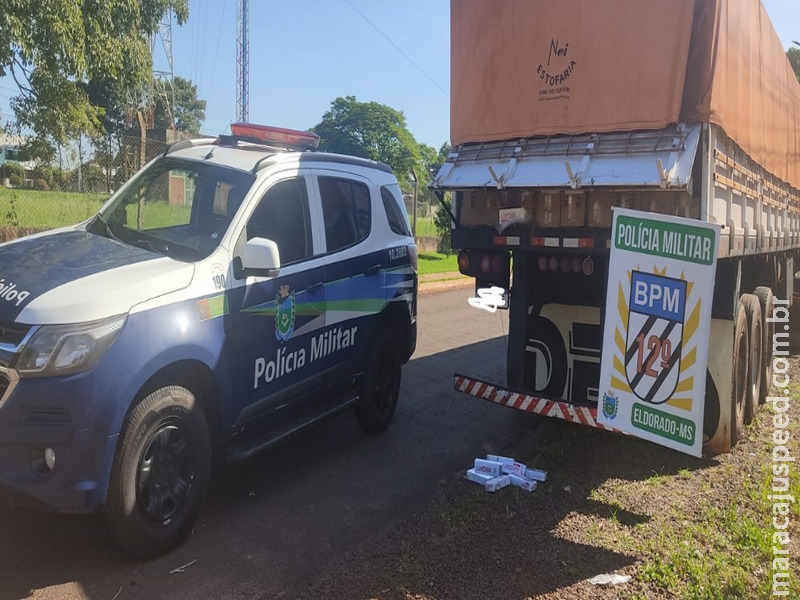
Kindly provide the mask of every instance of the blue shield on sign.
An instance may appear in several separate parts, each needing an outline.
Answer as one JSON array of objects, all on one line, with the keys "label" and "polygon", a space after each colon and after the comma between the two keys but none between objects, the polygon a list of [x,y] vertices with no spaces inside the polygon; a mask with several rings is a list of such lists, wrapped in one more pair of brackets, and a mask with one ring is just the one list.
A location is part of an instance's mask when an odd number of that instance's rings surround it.
[{"label": "blue shield on sign", "polygon": [[662,404],[671,397],[678,383],[682,350],[682,338],[685,319],[687,281],[638,271],[632,271],[625,359],[626,375],[632,391],[640,399],[651,404]]}]

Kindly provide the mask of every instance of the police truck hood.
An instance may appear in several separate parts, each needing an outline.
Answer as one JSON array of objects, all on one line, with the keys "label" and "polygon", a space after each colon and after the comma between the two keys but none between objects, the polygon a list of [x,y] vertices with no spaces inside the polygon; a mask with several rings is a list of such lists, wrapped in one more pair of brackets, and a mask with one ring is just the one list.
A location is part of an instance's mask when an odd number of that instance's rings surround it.
[{"label": "police truck hood", "polygon": [[0,246],[0,320],[40,325],[48,324],[85,322],[125,313],[138,303],[189,286],[194,270],[193,264],[176,261],[152,251],[128,245],[117,240],[80,230],[64,230],[32,237]]}]

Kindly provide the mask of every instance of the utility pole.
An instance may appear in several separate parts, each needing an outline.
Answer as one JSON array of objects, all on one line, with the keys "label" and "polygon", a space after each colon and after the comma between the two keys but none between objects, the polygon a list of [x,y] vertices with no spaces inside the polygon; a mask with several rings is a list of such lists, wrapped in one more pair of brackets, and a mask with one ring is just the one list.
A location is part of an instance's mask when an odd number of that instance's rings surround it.
[{"label": "utility pole", "polygon": [[238,122],[249,122],[249,13],[248,0],[237,0],[237,30],[236,53],[236,90],[237,96],[236,117]]},{"label": "utility pole", "polygon": [[[155,106],[155,95],[160,96],[172,128],[174,131],[175,127],[174,111],[175,105],[174,80],[174,65],[172,47],[172,10],[158,24],[158,35],[161,40],[169,71],[153,70],[152,85],[158,87],[154,94],[151,87],[151,101]],[[151,60],[155,55],[155,33],[150,39]]]}]

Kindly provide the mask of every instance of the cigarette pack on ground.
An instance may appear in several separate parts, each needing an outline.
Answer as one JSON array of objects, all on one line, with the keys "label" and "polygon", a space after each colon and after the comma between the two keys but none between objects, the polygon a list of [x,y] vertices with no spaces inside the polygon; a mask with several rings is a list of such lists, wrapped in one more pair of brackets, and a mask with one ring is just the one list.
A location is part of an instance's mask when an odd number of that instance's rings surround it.
[{"label": "cigarette pack on ground", "polygon": [[500,475],[502,476],[495,477],[490,480],[486,482],[485,487],[488,492],[495,492],[511,484],[511,480],[509,475]]},{"label": "cigarette pack on ground", "polygon": [[485,475],[490,475],[494,477],[500,476],[502,473],[502,467],[501,463],[494,461],[479,459],[475,459],[474,464],[474,470]]},{"label": "cigarette pack on ground", "polygon": [[468,480],[485,485],[486,483],[494,478],[494,476],[481,473],[477,471],[473,468],[474,469],[469,469],[466,473]]},{"label": "cigarette pack on ground", "polygon": [[531,468],[527,468],[523,474],[524,478],[533,481],[538,481],[542,482],[546,481],[547,473],[546,471]]},{"label": "cigarette pack on ground", "polygon": [[511,485],[524,489],[526,491],[531,492],[535,490],[537,485],[536,481],[531,480],[515,475],[509,475],[510,479]]},{"label": "cigarette pack on ground", "polygon": [[525,465],[514,460],[513,458],[494,455],[488,455],[487,460],[495,462],[499,462],[502,466],[502,472],[506,474],[513,474],[519,476],[523,476],[525,469]]}]

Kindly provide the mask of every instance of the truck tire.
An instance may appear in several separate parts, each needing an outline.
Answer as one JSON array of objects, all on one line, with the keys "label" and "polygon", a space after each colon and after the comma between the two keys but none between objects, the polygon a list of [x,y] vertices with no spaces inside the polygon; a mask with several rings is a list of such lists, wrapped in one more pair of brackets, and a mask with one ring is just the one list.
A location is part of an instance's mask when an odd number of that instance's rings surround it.
[{"label": "truck tire", "polygon": [[764,359],[764,365],[761,372],[762,374],[760,394],[758,400],[759,404],[764,404],[771,388],[773,371],[772,367],[773,349],[772,345],[774,337],[775,328],[775,324],[766,320],[772,316],[774,305],[774,296],[771,288],[764,286],[759,286],[754,291],[754,295],[758,298],[760,302],[763,321],[763,340],[762,351]]},{"label": "truck tire", "polygon": [[745,409],[745,423],[749,424],[755,416],[761,393],[763,363],[763,321],[759,299],[753,294],[743,294],[740,301],[744,305],[748,326],[749,353],[750,359],[748,370],[748,391]]},{"label": "truck tire", "polygon": [[735,326],[732,366],[731,407],[731,433],[731,449],[735,446],[744,433],[746,405],[748,394],[749,351],[748,324],[744,303],[739,301],[734,322]]},{"label": "truck tire", "polygon": [[381,328],[370,350],[367,368],[364,375],[357,384],[359,398],[355,406],[356,417],[362,429],[370,433],[377,433],[385,430],[391,421],[398,401],[401,377],[401,363],[399,349],[392,333],[388,328]]},{"label": "truck tire", "polygon": [[113,536],[123,549],[136,557],[151,558],[165,553],[179,545],[192,528],[208,488],[211,464],[211,447],[209,431],[203,411],[191,392],[183,387],[169,386],[159,389],[148,395],[135,406],[124,423],[112,469],[105,511],[106,521]]}]

